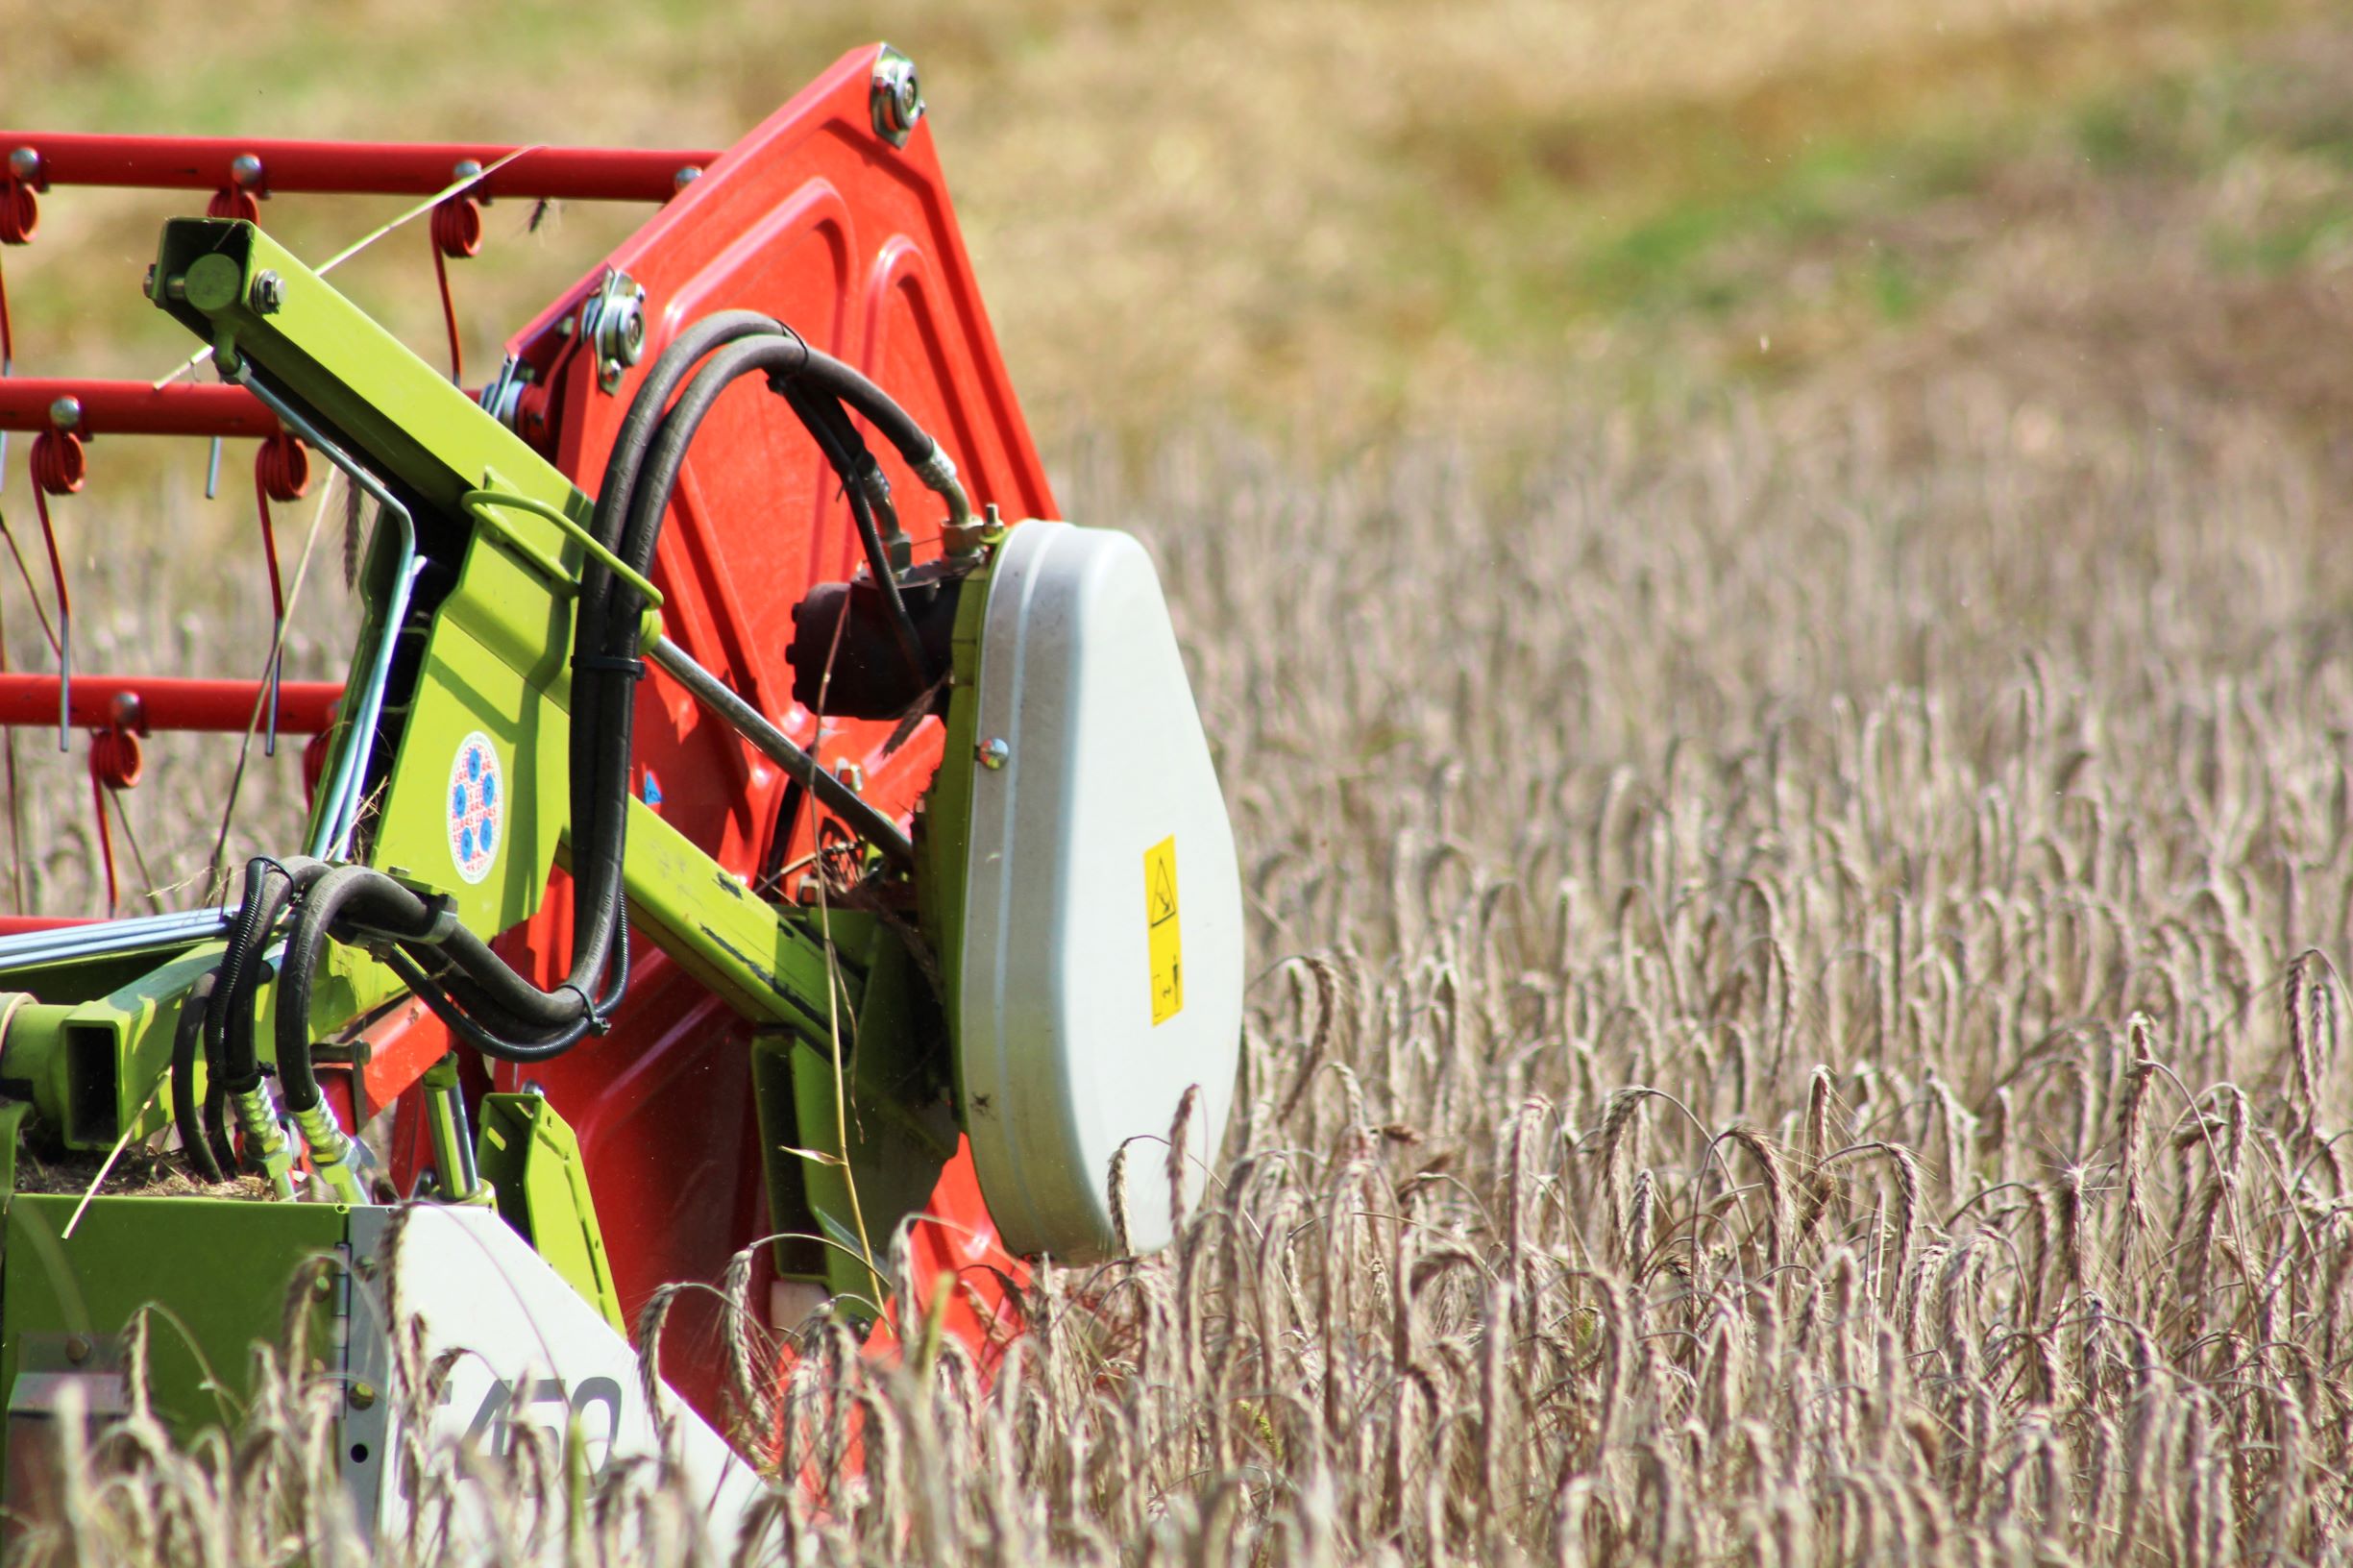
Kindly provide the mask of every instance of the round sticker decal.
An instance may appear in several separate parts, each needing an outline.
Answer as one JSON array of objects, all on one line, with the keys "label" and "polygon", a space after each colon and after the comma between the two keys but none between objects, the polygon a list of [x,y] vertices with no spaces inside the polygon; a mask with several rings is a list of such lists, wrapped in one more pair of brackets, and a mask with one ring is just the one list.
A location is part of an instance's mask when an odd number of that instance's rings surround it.
[{"label": "round sticker decal", "polygon": [[458,747],[453,765],[449,789],[448,830],[451,852],[457,872],[467,884],[478,884],[487,876],[494,863],[501,839],[505,800],[498,753],[485,734],[477,730],[467,735]]}]

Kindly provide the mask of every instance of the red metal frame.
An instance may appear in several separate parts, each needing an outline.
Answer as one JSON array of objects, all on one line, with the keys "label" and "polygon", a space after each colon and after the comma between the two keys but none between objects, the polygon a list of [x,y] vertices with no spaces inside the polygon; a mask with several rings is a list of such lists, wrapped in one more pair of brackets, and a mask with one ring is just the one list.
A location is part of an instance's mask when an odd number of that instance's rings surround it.
[{"label": "red metal frame", "polygon": [[[159,730],[244,733],[250,726],[268,687],[260,681],[110,674],[77,674],[72,682],[68,721],[73,727],[97,729],[120,725],[145,733]],[[0,674],[0,726],[52,727],[60,722],[60,677],[52,674]],[[278,728],[281,733],[318,734],[330,728],[344,688],[340,682],[288,681],[279,688]],[[118,698],[128,698],[129,707],[118,706]]]},{"label": "red metal frame", "polygon": [[[649,289],[648,362],[689,322],[718,308],[754,307],[774,315],[888,388],[953,455],[976,504],[995,502],[1009,518],[1054,515],[1051,494],[988,324],[926,123],[896,150],[874,133],[868,101],[876,50],[856,49],[724,154],[532,149],[484,181],[475,195],[596,197],[666,203],[607,262]],[[771,1233],[743,1021],[649,944],[640,944],[630,991],[609,1032],[529,1070],[501,1065],[473,1088],[539,1086],[577,1133],[625,1311],[633,1314],[660,1284],[719,1278],[734,1253]],[[790,698],[790,611],[813,584],[848,576],[857,547],[848,511],[804,433],[778,401],[748,387],[724,395],[700,431],[655,562],[667,632],[822,760],[860,763],[868,799],[904,820],[928,787],[942,757],[941,725],[929,719],[894,750],[886,723],[818,721]],[[463,159],[490,166],[513,149],[471,144],[410,146],[0,134],[0,152],[30,146],[40,160],[31,187],[98,184],[431,194]],[[753,877],[771,849],[786,780],[659,674],[639,689],[637,760],[662,780],[664,817],[734,872]],[[1027,1273],[1002,1247],[961,1143],[910,1237],[917,1311],[927,1310],[944,1276],[946,1325],[988,1368],[1019,1323],[1011,1294]],[[535,370],[520,426],[579,486],[593,492],[643,365],[614,396],[599,390],[595,364],[561,331],[605,271],[599,266],[508,345]],[[85,431],[262,436],[277,427],[240,389],[22,380],[0,382],[0,429],[46,429],[55,397],[79,397]],[[345,1115],[396,1102],[394,1177],[404,1185],[417,1164],[417,1076],[449,1046],[439,1022],[417,1006],[377,1019],[330,1092]],[[76,675],[74,723],[111,723],[114,694],[134,692],[151,726],[243,729],[252,712],[254,684]],[[538,916],[500,940],[508,958],[549,984],[569,965],[569,891],[559,870]],[[684,1393],[716,1417],[721,1372],[689,1295],[664,1365]],[[55,677],[0,676],[0,723],[57,723]],[[923,556],[937,551],[938,517],[894,450],[874,442]],[[282,695],[282,730],[327,723],[332,689],[288,684]],[[820,827],[813,803],[800,810],[784,858],[806,855]],[[896,1346],[899,1324],[886,1321],[871,1341],[878,1355]],[[240,184],[232,165],[241,154],[260,159],[258,178]]]},{"label": "red metal frame", "polygon": [[[719,155],[712,151],[537,147],[480,143],[367,143],[269,138],[140,136],[0,131],[0,154],[29,148],[37,160],[33,188],[79,185],[202,190],[247,189],[257,195],[297,192],[429,196],[454,184],[457,164],[470,161],[483,169],[514,158],[469,189],[479,200],[502,197],[664,202],[677,190],[681,170],[706,168]],[[257,174],[241,179],[235,162],[246,156],[258,160]]]},{"label": "red metal frame", "polygon": [[[955,223],[927,123],[898,151],[873,134],[868,96],[876,54],[866,48],[846,57],[718,160],[606,261],[649,289],[648,363],[687,324],[714,310],[749,306],[778,317],[887,387],[954,455],[976,503],[996,502],[1009,517],[1053,516],[1052,496],[1001,360]],[[747,1027],[655,954],[642,967],[613,1035],[536,1069],[493,1068],[501,1089],[534,1077],[580,1137],[626,1311],[667,1280],[716,1277],[733,1251],[770,1231],[748,1078]],[[895,752],[883,749],[892,725],[831,721],[825,734],[790,698],[790,611],[813,583],[847,577],[856,561],[855,528],[828,471],[781,402],[748,386],[724,394],[700,431],[656,557],[668,633],[823,759],[860,762],[868,798],[897,817],[911,812],[941,761],[941,728],[929,720]],[[640,688],[637,758],[662,779],[664,817],[735,872],[757,874],[786,781],[748,746],[704,720],[684,691],[658,675]],[[947,1327],[991,1364],[1011,1314],[1003,1282],[1026,1276],[997,1241],[965,1149],[958,1150],[911,1238],[918,1311],[944,1271],[963,1282],[949,1299]],[[576,482],[593,492],[636,381],[608,397],[597,388],[594,364],[555,333],[596,275],[517,336],[509,350],[545,365],[548,449]],[[553,895],[542,915],[509,940],[510,954],[555,980],[569,956],[568,906]],[[937,522],[924,490],[885,443],[875,443],[922,555],[936,552]],[[665,1359],[690,1396],[713,1397],[717,1381]],[[807,854],[817,824],[805,810],[784,858]]]},{"label": "red metal frame", "polygon": [[52,429],[54,404],[69,396],[80,405],[75,429],[84,435],[123,434],[266,439],[280,432],[276,416],[241,386],[180,380],[159,388],[144,381],[58,378],[12,377],[0,380],[0,430],[37,431]]}]

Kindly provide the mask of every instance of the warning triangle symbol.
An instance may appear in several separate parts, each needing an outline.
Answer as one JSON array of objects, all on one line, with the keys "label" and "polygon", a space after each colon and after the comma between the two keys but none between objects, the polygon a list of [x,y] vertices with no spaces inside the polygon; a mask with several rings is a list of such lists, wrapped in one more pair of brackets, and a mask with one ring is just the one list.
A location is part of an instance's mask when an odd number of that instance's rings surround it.
[{"label": "warning triangle symbol", "polygon": [[1157,925],[1176,915],[1176,893],[1173,874],[1173,863],[1171,859],[1160,860],[1154,867],[1150,894],[1150,922]]}]

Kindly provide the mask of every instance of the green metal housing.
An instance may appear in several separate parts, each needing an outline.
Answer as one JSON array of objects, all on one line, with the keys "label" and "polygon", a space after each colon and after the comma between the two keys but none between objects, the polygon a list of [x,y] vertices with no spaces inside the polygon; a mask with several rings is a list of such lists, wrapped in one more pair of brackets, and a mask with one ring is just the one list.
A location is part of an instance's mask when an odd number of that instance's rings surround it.
[{"label": "green metal housing", "polygon": [[[489,937],[529,918],[567,850],[569,651],[589,501],[531,449],[250,222],[185,218],[164,226],[150,298],[208,344],[223,373],[253,368],[306,420],[349,445],[404,503],[436,559],[458,562],[453,579],[394,625],[399,542],[380,526],[362,569],[360,661],[392,637],[400,653],[380,725],[390,753],[371,763],[373,808],[352,838],[353,856],[453,905],[464,926]],[[18,1142],[32,1132],[73,1150],[99,1150],[161,1130],[172,1037],[190,987],[223,950],[214,940],[0,974],[0,1201],[7,1205],[0,1270],[0,1388],[27,1370],[110,1364],[127,1322],[147,1311],[155,1407],[183,1430],[233,1417],[245,1394],[253,1346],[297,1319],[324,1345],[357,1267],[346,1208],[184,1196],[89,1198],[12,1194]],[[625,879],[632,924],[756,1027],[752,1067],[772,1200],[778,1214],[815,1214],[816,1232],[779,1243],[779,1266],[840,1292],[871,1290],[878,1251],[903,1216],[919,1212],[958,1137],[939,995],[892,924],[868,915],[770,905],[650,809],[629,801]],[[549,1106],[531,1096],[489,1096],[476,1153],[502,1214],[617,1328],[622,1317],[576,1141]],[[507,824],[487,875],[471,883],[453,870],[444,809],[453,754],[475,733],[487,738],[507,782]],[[959,911],[968,764],[943,768],[919,885],[922,923],[943,954]],[[361,951],[337,947],[312,995],[311,1039],[333,1041],[402,992],[393,975]],[[981,593],[969,593],[958,625],[949,755],[968,759]],[[356,741],[356,662],[328,769]],[[265,985],[258,1042],[269,1054],[277,993]]]}]

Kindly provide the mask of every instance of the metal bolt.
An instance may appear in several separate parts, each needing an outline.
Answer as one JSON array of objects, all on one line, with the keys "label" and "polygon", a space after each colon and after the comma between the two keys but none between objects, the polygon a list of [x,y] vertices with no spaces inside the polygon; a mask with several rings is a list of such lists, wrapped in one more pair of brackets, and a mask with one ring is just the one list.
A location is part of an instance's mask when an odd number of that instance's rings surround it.
[{"label": "metal bolt", "polygon": [[265,269],[257,274],[251,287],[249,298],[252,308],[259,314],[267,315],[277,312],[283,304],[284,292],[283,281],[275,270]]},{"label": "metal bolt", "polygon": [[253,189],[259,186],[264,170],[262,163],[257,156],[249,153],[239,155],[232,161],[231,170],[233,180],[240,188]]},{"label": "metal bolt", "polygon": [[851,794],[862,794],[865,784],[864,771],[860,765],[849,762],[843,762],[836,765],[834,771],[837,777]]},{"label": "metal bolt", "polygon": [[520,1087],[522,1092],[544,1100],[548,1095],[543,1084],[535,1079],[526,1079]]},{"label": "metal bolt", "polygon": [[470,159],[457,160],[453,169],[453,181],[469,181],[479,178],[483,171],[483,166],[477,160]]},{"label": "metal bolt", "polygon": [[365,1409],[373,1406],[379,1396],[372,1384],[362,1381],[355,1381],[348,1385],[347,1396],[349,1404],[355,1409]]},{"label": "metal bolt", "polygon": [[685,187],[700,177],[704,171],[699,166],[688,165],[678,168],[674,177],[674,188],[682,191]]},{"label": "metal bolt", "polygon": [[903,147],[925,109],[915,63],[906,55],[885,44],[879,53],[870,87],[870,108],[875,133],[894,147]]},{"label": "metal bolt", "polygon": [[976,754],[981,767],[991,771],[998,771],[1006,766],[1010,758],[1011,748],[1007,742],[1000,738],[991,738],[977,746]]},{"label": "metal bolt", "polygon": [[625,370],[637,362],[642,354],[646,336],[645,305],[647,292],[625,273],[608,273],[597,296],[591,300],[582,316],[582,329],[589,333],[598,358],[600,388],[609,394],[618,392]]},{"label": "metal bolt", "polygon": [[315,1294],[323,1297],[332,1293],[333,1282],[328,1273],[322,1271],[313,1275],[313,1289]]},{"label": "metal bolt", "polygon": [[72,430],[80,425],[83,411],[78,398],[71,395],[65,395],[53,400],[49,409],[49,416],[52,427],[61,431]]},{"label": "metal bolt", "polygon": [[93,1347],[89,1337],[75,1333],[67,1337],[64,1348],[66,1357],[70,1363],[80,1364],[87,1360],[92,1353]]},{"label": "metal bolt", "polygon": [[12,151],[9,158],[10,172],[14,179],[27,183],[33,183],[37,179],[40,169],[40,159],[37,150],[29,146],[20,146]]},{"label": "metal bolt", "polygon": [[144,273],[142,287],[143,292],[152,297],[154,292],[158,269],[156,263],[150,263]]}]

